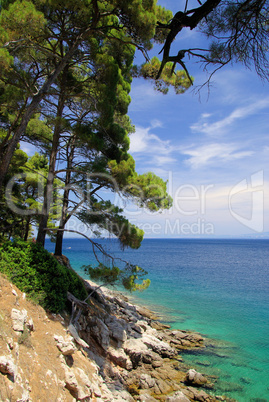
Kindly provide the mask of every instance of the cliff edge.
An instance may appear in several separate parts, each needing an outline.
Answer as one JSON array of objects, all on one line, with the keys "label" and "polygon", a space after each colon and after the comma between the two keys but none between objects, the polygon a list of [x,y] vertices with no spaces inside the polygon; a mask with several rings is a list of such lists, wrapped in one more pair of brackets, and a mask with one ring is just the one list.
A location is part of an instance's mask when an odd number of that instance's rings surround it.
[{"label": "cliff edge", "polygon": [[155,316],[149,310],[132,304],[123,296],[111,291],[97,289],[96,285],[90,282],[86,284],[90,296],[87,303],[80,301],[70,294],[68,296],[74,310],[71,317],[66,313],[60,314],[49,314],[43,308],[27,299],[25,294],[19,290],[4,277],[0,275],[0,401],[58,401],[146,401],[152,402],[157,401],[176,402],[229,400],[225,398],[209,395],[212,385],[209,379],[194,370],[185,368],[179,355],[181,349],[203,347],[203,339],[200,334],[170,329],[157,321]]}]

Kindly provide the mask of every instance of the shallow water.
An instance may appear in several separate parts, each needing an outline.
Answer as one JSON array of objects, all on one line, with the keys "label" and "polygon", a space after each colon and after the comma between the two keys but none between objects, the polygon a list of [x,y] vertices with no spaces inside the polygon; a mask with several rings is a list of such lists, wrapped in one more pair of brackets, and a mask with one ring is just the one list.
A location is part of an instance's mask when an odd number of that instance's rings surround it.
[{"label": "shallow water", "polygon": [[[174,328],[195,330],[207,336],[209,345],[205,349],[184,354],[184,360],[199,371],[212,376],[216,392],[241,401],[269,401],[269,259],[269,240],[237,240],[163,239],[146,239],[139,250],[127,250],[122,254],[115,240],[101,240],[111,253],[136,263],[146,269],[152,284],[147,291],[140,294],[133,294],[134,298],[160,313],[164,320]],[[81,265],[90,263],[94,260],[90,244],[84,239],[65,239],[64,244],[64,253],[70,260],[73,267],[83,276]],[[54,250],[49,242],[47,248]]]}]

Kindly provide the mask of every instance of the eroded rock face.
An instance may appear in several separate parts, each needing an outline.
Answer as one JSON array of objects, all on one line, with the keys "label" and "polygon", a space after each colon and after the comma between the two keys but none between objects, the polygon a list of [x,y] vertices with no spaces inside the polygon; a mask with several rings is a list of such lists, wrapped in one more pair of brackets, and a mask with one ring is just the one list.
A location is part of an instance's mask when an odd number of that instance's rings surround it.
[{"label": "eroded rock face", "polygon": [[207,379],[200,373],[193,369],[191,369],[187,372],[186,377],[186,382],[196,386],[201,386],[207,383]]},{"label": "eroded rock face", "polygon": [[[21,361],[27,361],[27,365],[35,374],[35,379],[28,387],[26,368],[17,375],[13,400],[31,400],[32,395],[42,400],[52,400],[55,395],[59,395],[58,402],[70,402],[77,400],[100,402],[144,401],[149,402],[161,401],[174,402],[200,401],[207,402],[217,400],[204,392],[188,385],[198,386],[194,381],[203,385],[204,375],[190,370],[187,374],[180,363],[182,359],[177,355],[180,349],[188,347],[202,347],[203,339],[200,335],[185,331],[171,330],[161,323],[154,321],[156,317],[148,310],[130,304],[126,299],[114,294],[98,291],[98,297],[89,299],[89,305],[84,306],[79,319],[75,325],[64,324],[63,317],[59,317],[59,328],[50,333],[49,327],[56,324],[57,316],[50,321],[49,315],[39,313],[43,326],[41,331],[40,321],[34,314],[35,330],[31,335],[32,349],[27,349],[25,345],[20,347],[17,342],[25,327],[30,329],[31,323],[27,317],[34,313],[26,306],[28,302],[17,291],[21,310],[14,309],[12,324],[17,330],[11,329],[11,333],[7,334],[5,347],[11,357],[22,356]],[[10,380],[9,375],[14,375],[18,364],[13,366],[4,359],[2,363],[2,376],[6,382],[4,386],[8,389]],[[46,350],[39,347],[44,340]],[[39,354],[45,354],[43,361]],[[14,295],[12,295],[12,302],[14,307]],[[6,313],[9,317],[11,309]],[[188,374],[188,384],[185,383]],[[45,369],[45,376],[41,375]],[[51,362],[47,368],[47,362]]]},{"label": "eroded rock face", "polygon": [[156,380],[149,375],[147,374],[142,374],[140,377],[139,384],[140,388],[146,389],[153,388],[156,384]]}]

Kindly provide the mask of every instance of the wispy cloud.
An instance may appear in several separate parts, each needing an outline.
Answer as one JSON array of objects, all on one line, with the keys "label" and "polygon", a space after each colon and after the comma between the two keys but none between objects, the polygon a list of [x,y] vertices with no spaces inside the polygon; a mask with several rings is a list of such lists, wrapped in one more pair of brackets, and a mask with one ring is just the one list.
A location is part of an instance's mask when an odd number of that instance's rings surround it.
[{"label": "wispy cloud", "polygon": [[130,153],[133,154],[136,159],[141,159],[142,158],[146,165],[155,170],[156,167],[167,168],[168,165],[175,164],[177,161],[175,151],[179,148],[174,145],[172,146],[169,140],[163,140],[159,138],[159,136],[150,131],[156,128],[162,127],[162,123],[157,120],[153,120],[151,126],[146,128],[140,127],[136,127],[136,131],[130,138]]},{"label": "wispy cloud", "polygon": [[155,90],[154,89],[153,83],[145,80],[143,80],[141,85],[141,80],[136,83],[134,80],[131,93],[132,101],[129,107],[129,112],[143,112],[147,110],[152,110],[155,106],[157,104],[161,101],[162,95]]},{"label": "wispy cloud", "polygon": [[239,145],[233,144],[222,144],[214,143],[206,145],[186,149],[181,153],[189,157],[186,161],[186,163],[195,169],[199,168],[204,167],[210,164],[218,163],[221,161],[225,162],[244,158],[252,155],[254,151],[246,150],[248,151],[241,150]]},{"label": "wispy cloud", "polygon": [[149,132],[153,128],[160,127],[160,121],[156,126],[157,121],[153,121],[153,126],[145,128],[141,127],[136,127],[136,132],[130,136],[130,153],[138,153],[142,152],[148,154],[153,154],[157,152],[157,154],[166,155],[171,152],[171,146],[169,140],[162,140],[156,135]]},{"label": "wispy cloud", "polygon": [[[269,97],[261,100],[258,100],[249,105],[242,107],[237,108],[226,117],[220,120],[211,123],[207,120],[213,115],[203,114],[198,122],[194,124],[190,127],[193,132],[203,133],[210,136],[217,136],[223,133],[237,121],[254,115],[263,110],[269,107]],[[267,112],[269,113],[268,109]]]}]

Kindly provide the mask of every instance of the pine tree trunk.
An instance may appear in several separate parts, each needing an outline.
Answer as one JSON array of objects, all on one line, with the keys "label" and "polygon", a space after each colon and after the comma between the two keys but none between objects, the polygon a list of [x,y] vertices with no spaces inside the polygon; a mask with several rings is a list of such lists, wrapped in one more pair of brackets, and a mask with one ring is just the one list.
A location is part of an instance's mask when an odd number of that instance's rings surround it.
[{"label": "pine tree trunk", "polygon": [[26,220],[25,230],[24,237],[24,241],[27,241],[29,233],[30,228],[30,224],[31,218],[29,215]]},{"label": "pine tree trunk", "polygon": [[90,31],[90,27],[83,32],[83,34],[79,34],[75,41],[73,43],[69,50],[55,69],[52,73],[47,79],[36,95],[34,95],[32,101],[26,109],[21,122],[14,132],[13,136],[9,142],[7,146],[6,152],[0,156],[0,195],[4,193],[4,181],[13,155],[20,140],[22,136],[25,132],[27,126],[31,118],[36,111],[42,99],[44,98],[51,86],[65,67],[82,41],[84,36]]},{"label": "pine tree trunk", "polygon": [[[64,229],[65,225],[67,222],[69,218],[67,215],[68,210],[69,198],[70,188],[71,174],[71,170],[74,156],[75,144],[75,136],[72,136],[69,144],[71,148],[69,153],[69,147],[67,147],[67,168],[65,180],[65,186],[63,198],[63,203],[62,214],[60,222],[59,229]],[[64,232],[63,230],[59,230],[58,232],[57,230],[56,241],[55,250],[54,254],[57,256],[61,256],[62,254],[62,248]]]},{"label": "pine tree trunk", "polygon": [[60,97],[57,108],[57,118],[54,131],[51,151],[47,181],[44,191],[44,197],[41,215],[37,237],[37,242],[44,246],[45,242],[47,224],[48,222],[50,209],[53,201],[53,185],[54,181],[55,173],[56,162],[59,144],[61,131],[61,125],[60,118],[62,117],[64,106],[65,96],[63,91]]}]

